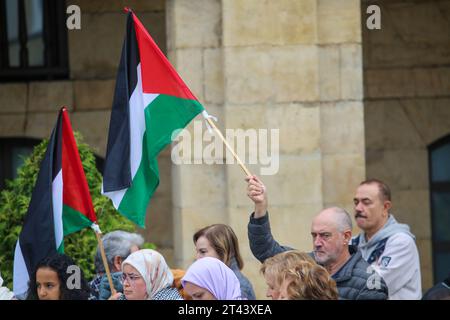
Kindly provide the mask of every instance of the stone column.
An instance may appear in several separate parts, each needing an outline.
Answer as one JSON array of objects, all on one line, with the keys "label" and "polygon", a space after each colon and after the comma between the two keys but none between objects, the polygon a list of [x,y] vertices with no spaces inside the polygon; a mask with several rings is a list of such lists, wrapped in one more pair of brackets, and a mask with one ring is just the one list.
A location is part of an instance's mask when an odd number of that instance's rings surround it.
[{"label": "stone column", "polygon": [[[311,250],[310,227],[312,217],[326,205],[339,205],[350,209],[355,186],[365,177],[364,160],[364,132],[362,94],[362,71],[360,9],[359,0],[332,1],[314,0],[297,1],[291,0],[270,1],[252,0],[198,1],[172,0],[167,2],[169,56],[184,79],[208,110],[214,110],[219,117],[219,123],[229,129],[279,129],[279,144],[280,160],[278,173],[270,176],[260,176],[261,165],[248,165],[251,171],[262,178],[268,188],[272,229],[277,240],[304,251]],[[193,253],[192,235],[194,230],[211,223],[224,222],[230,224],[237,234],[245,264],[244,272],[252,281],[258,298],[263,298],[266,286],[259,272],[260,264],[250,252],[247,235],[247,224],[253,205],[246,195],[245,176],[238,164],[210,166],[173,166],[175,245],[176,260],[185,266],[189,263]]]},{"label": "stone column", "polygon": [[[219,127],[224,128],[222,115],[223,99],[222,51],[221,42],[221,2],[217,0],[200,0],[196,1],[182,0],[168,0],[166,6],[168,35],[167,40],[169,59],[188,86],[209,113],[219,118]],[[176,165],[172,163],[173,213],[174,241],[174,262],[176,266],[185,268],[193,262],[195,252],[192,237],[195,232],[202,227],[215,223],[228,223],[226,211],[226,186],[225,166],[216,164],[212,165],[202,164],[203,158],[192,156],[192,164]],[[202,126],[201,134],[207,129],[199,115],[187,128],[197,143],[201,143],[202,136],[194,136],[194,125]]]}]

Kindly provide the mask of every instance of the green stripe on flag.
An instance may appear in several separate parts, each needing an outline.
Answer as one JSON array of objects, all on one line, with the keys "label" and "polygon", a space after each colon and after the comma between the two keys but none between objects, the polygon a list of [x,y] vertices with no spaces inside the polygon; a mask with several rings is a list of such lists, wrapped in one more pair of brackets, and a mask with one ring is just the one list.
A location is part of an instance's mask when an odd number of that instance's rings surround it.
[{"label": "green stripe on flag", "polygon": [[86,216],[70,207],[66,205],[63,205],[63,232],[64,236],[80,230],[84,228],[92,226],[92,222]]},{"label": "green stripe on flag", "polygon": [[162,149],[172,142],[171,138],[174,131],[179,129],[183,129],[193,118],[204,110],[201,104],[195,100],[190,100],[164,95],[158,95],[147,107],[144,111],[145,117],[145,124],[146,130],[143,137],[142,146],[142,158],[135,176],[133,177],[132,186],[126,191],[118,208],[120,212],[141,227],[145,228],[145,214],[149,201],[159,184],[159,172],[157,158]]},{"label": "green stripe on flag", "polygon": [[150,157],[156,157],[166,145],[172,142],[171,138],[174,131],[178,129],[182,129],[186,127],[192,119],[204,110],[203,106],[196,100],[189,100],[161,94],[149,104],[145,110],[145,117],[147,138],[144,141],[143,147],[148,147]]}]

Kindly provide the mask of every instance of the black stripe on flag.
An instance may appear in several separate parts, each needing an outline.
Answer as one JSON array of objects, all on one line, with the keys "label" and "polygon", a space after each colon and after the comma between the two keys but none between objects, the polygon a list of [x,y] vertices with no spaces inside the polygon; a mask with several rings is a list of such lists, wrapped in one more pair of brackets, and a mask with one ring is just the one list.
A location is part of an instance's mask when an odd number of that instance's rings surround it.
[{"label": "black stripe on flag", "polygon": [[111,115],[106,155],[103,173],[103,192],[109,192],[124,189],[129,187],[132,182],[130,160],[130,134],[129,111],[129,101],[131,96],[137,85],[137,67],[140,61],[139,53],[132,13],[128,12],[126,34],[123,45],[121,58],[117,74],[114,98]]},{"label": "black stripe on flag", "polygon": [[55,139],[53,156],[52,169],[52,181],[53,181],[61,170],[62,168],[62,115],[62,111],[60,111],[58,117],[58,119],[56,125],[54,129],[55,133]]},{"label": "black stripe on flag", "polygon": [[54,254],[57,252],[55,236],[55,230],[53,212],[53,205],[52,184],[55,177],[61,170],[62,165],[61,160],[62,156],[61,151],[62,145],[61,145],[62,113],[60,112],[56,125],[52,132],[43,160],[41,161],[39,173],[33,190],[31,199],[19,238],[19,244],[30,278],[35,269],[36,265],[44,258]]}]

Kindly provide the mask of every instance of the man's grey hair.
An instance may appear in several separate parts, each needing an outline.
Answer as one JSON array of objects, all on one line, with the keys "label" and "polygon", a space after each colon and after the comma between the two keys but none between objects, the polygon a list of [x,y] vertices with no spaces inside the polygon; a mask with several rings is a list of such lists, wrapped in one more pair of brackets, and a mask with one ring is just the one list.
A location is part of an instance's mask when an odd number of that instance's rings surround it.
[{"label": "man's grey hair", "polygon": [[[130,255],[131,251],[131,247],[136,246],[141,248],[144,243],[144,239],[140,234],[127,232],[120,230],[116,230],[118,231],[113,231],[106,234],[102,237],[102,240],[106,256],[110,270],[113,269],[114,257],[119,256],[124,260]],[[104,273],[105,270],[98,245],[94,261],[97,274],[98,273]]]},{"label": "man's grey hair", "polygon": [[339,232],[344,232],[348,230],[352,230],[353,226],[352,225],[352,220],[350,215],[345,209],[338,207],[333,207],[334,215],[336,219],[335,221],[336,221],[337,228]]}]

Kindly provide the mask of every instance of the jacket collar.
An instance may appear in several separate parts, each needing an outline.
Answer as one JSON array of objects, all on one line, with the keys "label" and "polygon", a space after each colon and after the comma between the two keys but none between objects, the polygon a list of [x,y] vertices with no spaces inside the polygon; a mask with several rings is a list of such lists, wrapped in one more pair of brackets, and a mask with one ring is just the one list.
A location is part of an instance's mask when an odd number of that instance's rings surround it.
[{"label": "jacket collar", "polygon": [[350,257],[346,263],[334,274],[333,278],[336,282],[336,283],[349,280],[352,276],[352,272],[355,267],[357,263],[361,258],[361,252],[355,246],[349,245],[349,251],[351,256]]}]

